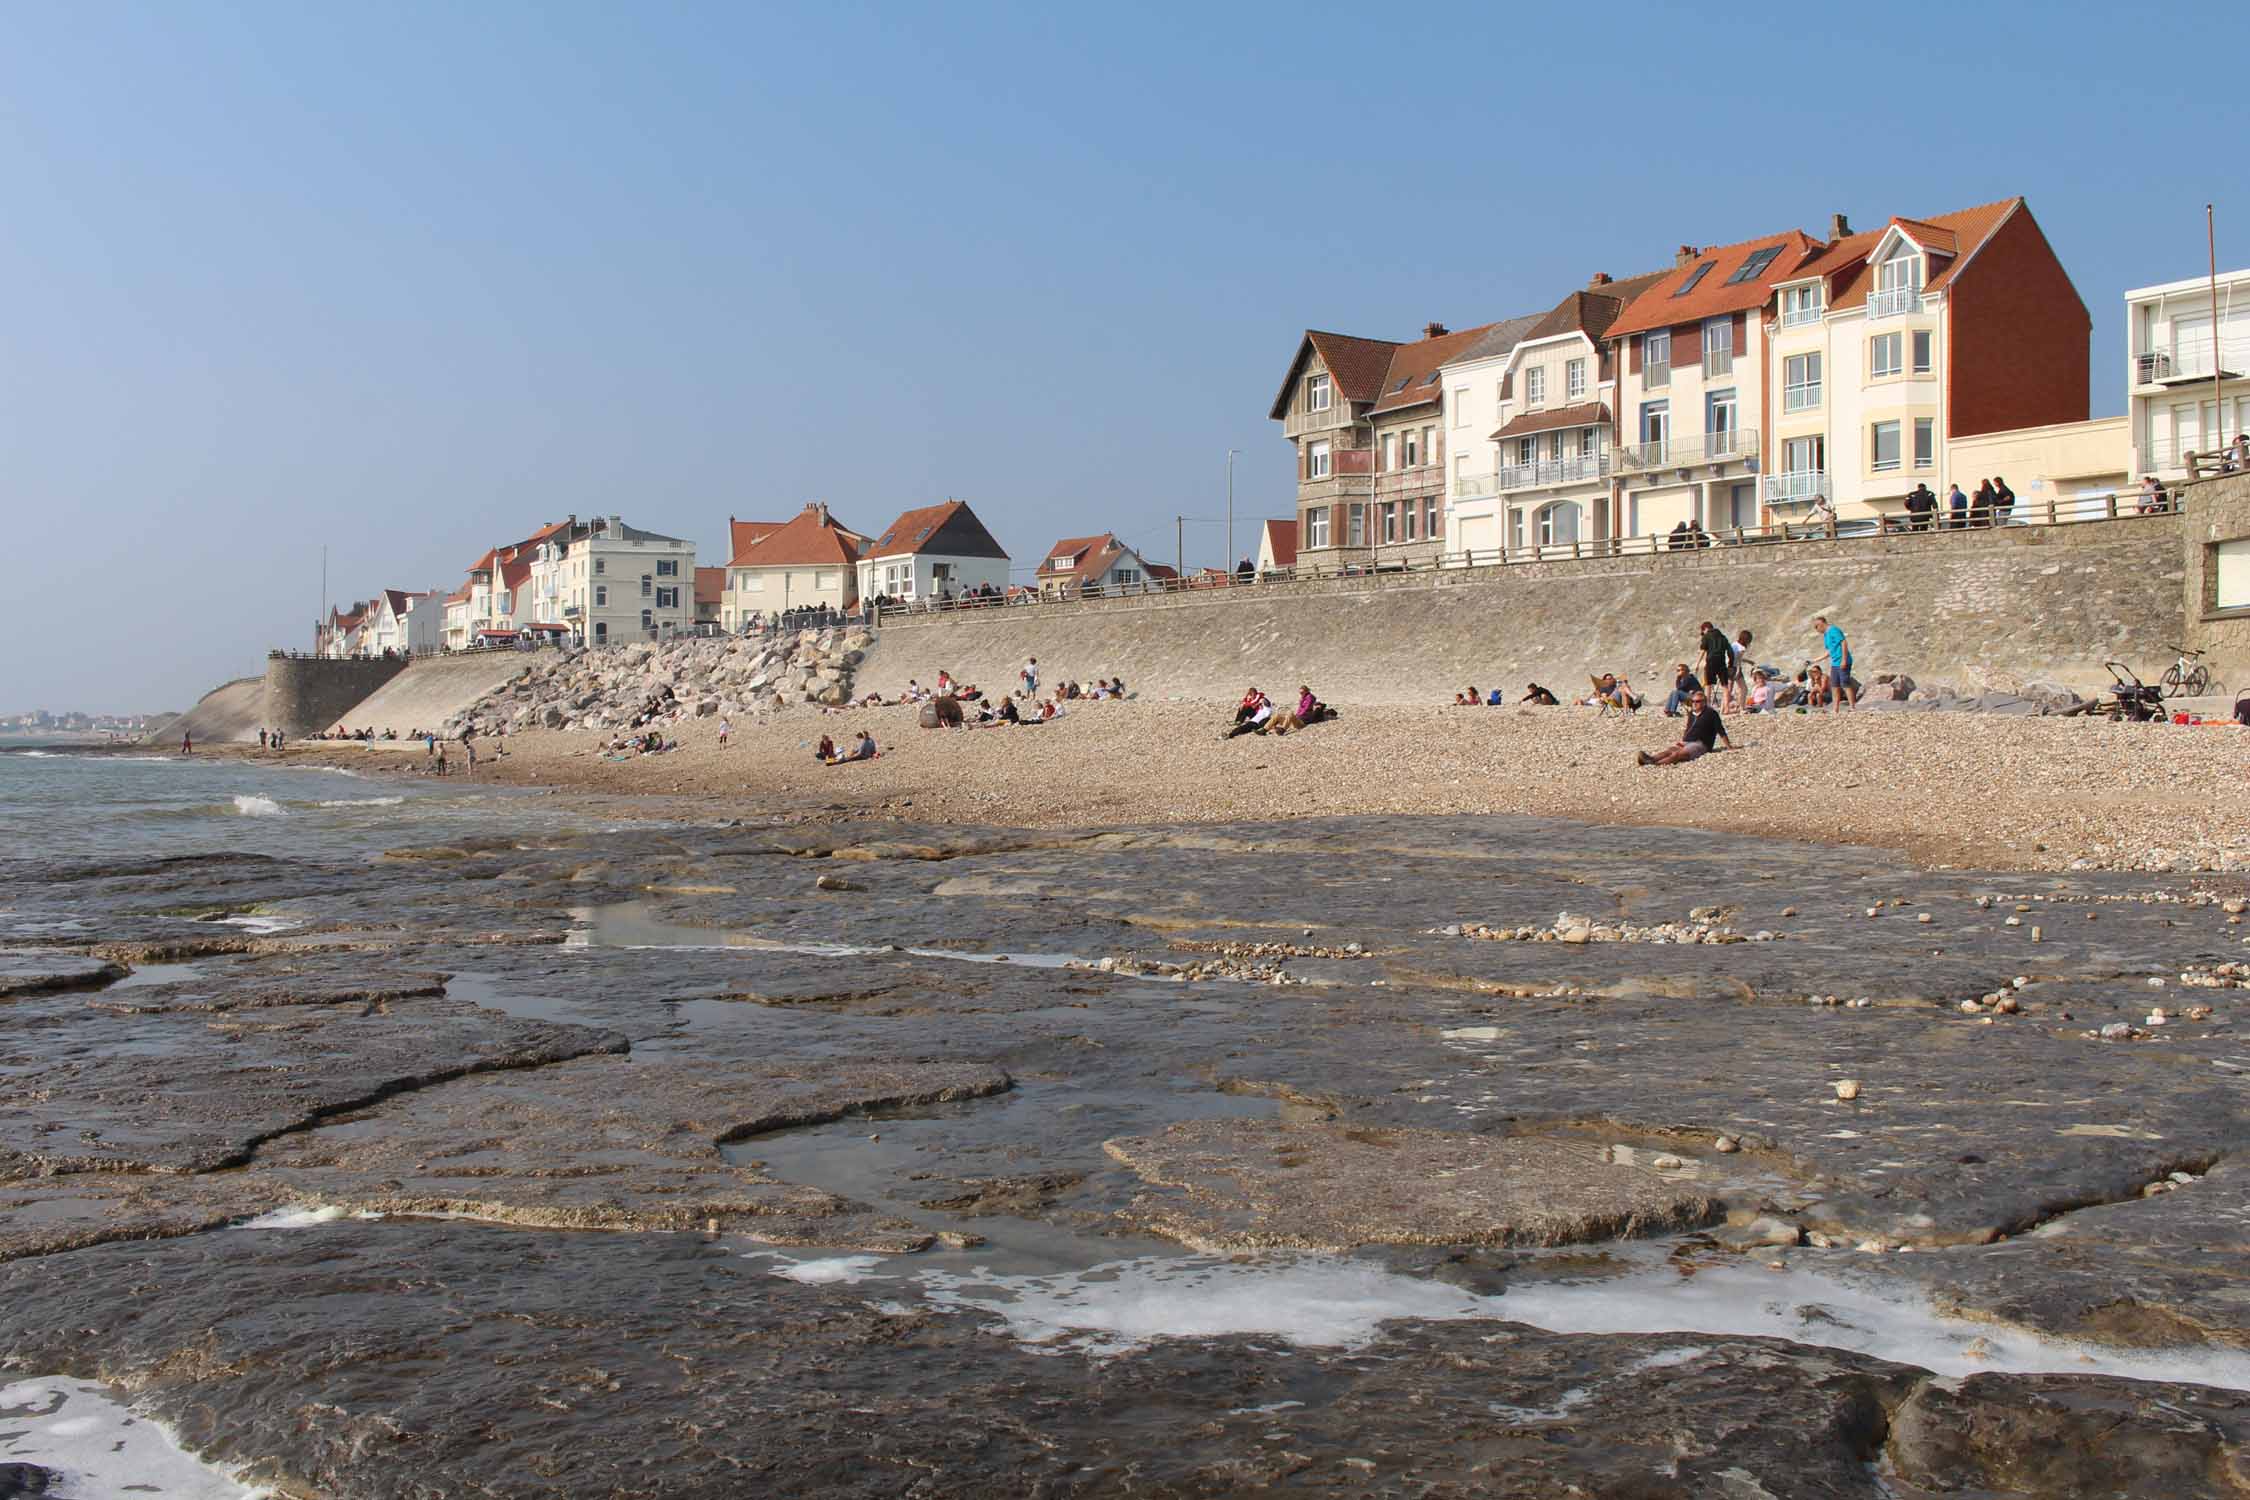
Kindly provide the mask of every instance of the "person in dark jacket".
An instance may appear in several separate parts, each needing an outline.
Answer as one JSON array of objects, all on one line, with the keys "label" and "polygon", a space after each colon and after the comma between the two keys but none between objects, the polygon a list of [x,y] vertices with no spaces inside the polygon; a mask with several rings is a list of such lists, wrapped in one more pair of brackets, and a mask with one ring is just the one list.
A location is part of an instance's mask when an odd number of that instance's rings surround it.
[{"label": "person in dark jacket", "polygon": [[2004,477],[1996,476],[1992,482],[1994,491],[1993,525],[2004,526],[2009,524],[2017,497],[2006,484]]},{"label": "person in dark jacket", "polygon": [[1970,525],[1984,527],[1991,525],[1994,508],[1995,493],[1991,479],[1987,478],[1981,481],[1972,501]]},{"label": "person in dark jacket", "polygon": [[1716,627],[1712,621],[1701,622],[1698,646],[1703,659],[1703,685],[1726,696],[1734,680],[1733,653],[1725,632]]}]

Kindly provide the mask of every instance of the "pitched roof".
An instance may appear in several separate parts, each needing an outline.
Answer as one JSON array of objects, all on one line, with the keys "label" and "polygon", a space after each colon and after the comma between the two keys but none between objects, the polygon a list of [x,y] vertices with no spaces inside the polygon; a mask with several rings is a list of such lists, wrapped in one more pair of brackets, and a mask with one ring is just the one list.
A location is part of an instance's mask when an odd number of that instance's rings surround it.
[{"label": "pitched roof", "polygon": [[694,600],[699,605],[720,603],[723,595],[727,569],[719,566],[700,566],[694,569]]},{"label": "pitched roof", "polygon": [[[1790,279],[1797,267],[1825,247],[1800,230],[1792,229],[1725,246],[1705,248],[1662,274],[1627,305],[1607,331],[1613,337],[1697,322],[1705,318],[1762,308],[1776,282]],[[1761,267],[1739,280],[1735,279],[1761,251],[1777,251]]]},{"label": "pitched roof", "polygon": [[1514,418],[1489,435],[1492,441],[1553,430],[1596,425],[1610,425],[1612,413],[1604,403],[1595,402],[1560,408],[1528,412]]},{"label": "pitched roof", "polygon": [[408,609],[410,599],[417,597],[401,590],[387,589],[383,591],[383,598],[393,614],[404,614]]},{"label": "pitched roof", "polygon": [[784,523],[778,522],[734,519],[730,515],[729,522],[730,558],[741,556],[748,548],[765,535],[780,529]]},{"label": "pitched roof", "polygon": [[1579,332],[1599,344],[1627,305],[1668,273],[1659,271],[1576,290],[1535,321],[1534,327],[1523,335],[1523,343]]},{"label": "pitched roof", "polygon": [[1863,261],[1882,237],[1883,230],[1857,232],[1829,242],[1813,256],[1800,262],[1783,280],[1797,280],[1813,276],[1834,277]]},{"label": "pitched roof", "polygon": [[1381,415],[1433,403],[1443,396],[1440,368],[1494,327],[1488,324],[1457,332],[1449,332],[1394,346],[1382,389],[1370,414]]},{"label": "pitched roof", "polygon": [[510,591],[519,590],[528,579],[530,571],[530,560],[523,548],[511,549],[501,557],[499,581],[503,588]]},{"label": "pitched roof", "polygon": [[1009,556],[964,501],[952,500],[906,511],[863,550],[862,557],[892,557],[922,554],[987,558],[1006,561]]},{"label": "pitched roof", "polygon": [[728,567],[747,568],[780,567],[852,567],[860,554],[845,529],[831,519],[821,505],[809,505],[792,520],[765,534],[729,562]]},{"label": "pitched roof", "polygon": [[1828,303],[1831,309],[1863,304],[1873,285],[1873,272],[1864,259],[1890,227],[1897,227],[1943,261],[1934,260],[1925,270],[1924,292],[1941,291],[1973,254],[2025,201],[2018,196],[1922,220],[1894,218],[1884,231],[1874,232],[1856,270],[1836,288]]},{"label": "pitched roof", "polygon": [[1447,357],[1446,363],[1455,364],[1505,355],[1513,350],[1517,344],[1532,336],[1531,330],[1541,321],[1541,314],[1529,314],[1492,323],[1470,332],[1475,336]]},{"label": "pitched roof", "polygon": [[1266,550],[1271,551],[1275,566],[1293,566],[1297,553],[1298,523],[1295,519],[1281,520],[1270,519],[1263,522],[1263,532]]},{"label": "pitched roof", "polygon": [[462,588],[446,596],[446,604],[465,603],[470,600],[472,591],[469,585],[465,584]]},{"label": "pitched roof", "polygon": [[1350,402],[1373,402],[1381,392],[1395,343],[1309,329],[1300,341],[1270,413],[1274,419],[1284,419],[1299,374],[1309,354],[1317,352],[1343,400]]},{"label": "pitched roof", "polygon": [[[1138,561],[1149,576],[1159,578],[1178,576],[1174,568],[1148,560],[1112,533],[1104,533],[1097,536],[1065,539],[1057,542],[1044,556],[1035,576],[1042,580],[1098,577],[1121,558],[1129,556]],[[1057,557],[1070,560],[1064,567],[1053,566]]]}]

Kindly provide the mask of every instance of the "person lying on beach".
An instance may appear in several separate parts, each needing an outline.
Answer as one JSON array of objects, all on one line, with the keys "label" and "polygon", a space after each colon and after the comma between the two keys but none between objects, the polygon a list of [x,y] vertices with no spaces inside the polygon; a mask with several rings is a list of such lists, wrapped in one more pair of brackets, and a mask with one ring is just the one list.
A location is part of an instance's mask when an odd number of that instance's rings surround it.
[{"label": "person lying on beach", "polygon": [[1522,697],[1518,700],[1519,704],[1531,704],[1541,706],[1559,706],[1559,700],[1551,691],[1536,683],[1531,683]]},{"label": "person lying on beach", "polygon": [[1272,702],[1260,691],[1253,687],[1243,706],[1238,710],[1235,723],[1221,738],[1229,739],[1245,733],[1263,733],[1275,711]]},{"label": "person lying on beach", "polygon": [[1680,740],[1655,755],[1645,751],[1637,752],[1637,764],[1641,766],[1669,766],[1697,759],[1716,750],[1733,748],[1716,710],[1709,705],[1707,694],[1699,688],[1688,696],[1688,721]]}]

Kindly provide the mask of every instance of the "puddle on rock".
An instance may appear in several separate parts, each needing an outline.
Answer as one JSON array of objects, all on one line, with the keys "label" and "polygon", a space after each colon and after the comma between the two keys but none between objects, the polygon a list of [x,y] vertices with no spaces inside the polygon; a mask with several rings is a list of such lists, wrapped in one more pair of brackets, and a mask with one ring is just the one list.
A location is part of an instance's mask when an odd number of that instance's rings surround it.
[{"label": "puddle on rock", "polygon": [[128,975],[107,987],[109,991],[198,980],[205,978],[205,971],[201,966],[191,963],[159,963],[143,965],[133,969]]},{"label": "puddle on rock", "polygon": [[1006,964],[1044,968],[1093,968],[1092,962],[1078,955],[1063,953],[983,952],[948,948],[781,941],[750,933],[669,922],[651,915],[645,902],[572,909],[571,916],[576,925],[565,934],[563,948],[687,949],[711,951],[742,950],[838,959],[903,955],[973,963]]}]

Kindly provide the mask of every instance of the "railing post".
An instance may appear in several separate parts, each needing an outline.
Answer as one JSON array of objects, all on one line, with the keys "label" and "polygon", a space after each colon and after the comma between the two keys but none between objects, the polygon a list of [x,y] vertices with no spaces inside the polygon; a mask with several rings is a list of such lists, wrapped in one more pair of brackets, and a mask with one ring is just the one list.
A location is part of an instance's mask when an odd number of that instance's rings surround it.
[{"label": "railing post", "polygon": [[2057,524],[2057,518],[2056,497],[2051,491],[2046,499],[2046,523],[2050,526]]},{"label": "railing post", "polygon": [[2113,490],[2107,497],[2107,519],[2113,520],[2117,518],[2117,497]]}]

